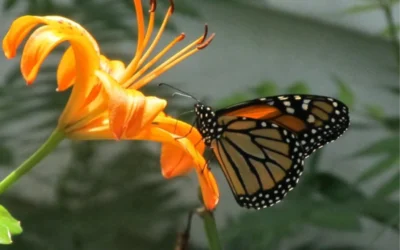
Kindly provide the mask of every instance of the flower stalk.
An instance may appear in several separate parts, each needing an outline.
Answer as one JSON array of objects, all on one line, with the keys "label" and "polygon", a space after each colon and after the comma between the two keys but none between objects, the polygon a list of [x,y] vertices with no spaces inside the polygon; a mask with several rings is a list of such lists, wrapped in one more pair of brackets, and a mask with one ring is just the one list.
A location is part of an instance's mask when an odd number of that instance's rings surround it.
[{"label": "flower stalk", "polygon": [[14,183],[25,174],[28,172],[44,158],[56,148],[56,147],[65,137],[64,133],[57,129],[53,131],[53,132],[44,144],[26,160],[15,170],[0,182],[0,195],[4,192]]},{"label": "flower stalk", "polygon": [[[203,206],[197,210],[197,214],[202,218],[208,242],[209,248],[211,250],[222,250],[222,249],[217,228],[215,220],[213,213],[213,211],[208,210]],[[199,197],[200,201],[204,201],[203,200],[201,196],[202,193],[200,187],[199,189]]]}]

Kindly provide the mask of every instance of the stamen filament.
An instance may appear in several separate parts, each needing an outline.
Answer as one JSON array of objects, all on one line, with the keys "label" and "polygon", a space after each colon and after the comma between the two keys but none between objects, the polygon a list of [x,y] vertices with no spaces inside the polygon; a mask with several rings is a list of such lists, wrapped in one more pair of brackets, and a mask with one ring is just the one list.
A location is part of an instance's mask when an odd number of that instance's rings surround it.
[{"label": "stamen filament", "polygon": [[141,2],[141,0],[134,0],[135,5],[136,9],[137,22],[138,30],[138,37],[137,46],[134,58],[132,60],[128,65],[124,73],[121,78],[121,82],[127,79],[131,73],[129,72],[134,72],[143,52],[143,48],[144,32],[145,28],[144,23],[143,8]]},{"label": "stamen filament", "polygon": [[[208,32],[208,28],[206,24],[205,26],[205,31],[202,36],[198,38],[190,44],[188,45],[180,51],[173,56],[168,59],[159,66],[160,67],[162,67],[168,64],[172,61],[179,57],[188,51],[193,47],[196,45],[201,46],[199,45],[203,44]],[[212,39],[207,39],[210,41],[213,39],[211,38]],[[215,34],[211,35],[214,36],[214,35]]]},{"label": "stamen filament", "polygon": [[[137,82],[132,85],[131,87],[135,89],[137,89],[143,86],[152,80],[160,74],[168,70],[175,65],[200,50],[208,46],[208,45],[212,40],[216,34],[212,34],[205,42],[205,35],[207,33],[207,29],[206,28],[205,34],[197,39],[179,52],[170,58],[160,65],[155,69],[144,76]],[[197,47],[188,52],[188,50],[189,50],[195,46],[196,45],[198,46]],[[203,41],[203,44],[199,44],[199,43]],[[166,50],[167,48],[163,49]]]},{"label": "stamen filament", "polygon": [[[131,86],[133,88],[138,89],[140,88],[157,77],[162,73],[168,70],[174,66],[187,58],[192,55],[205,48],[211,41],[214,37],[215,34],[212,34],[204,43],[189,51],[182,55],[182,53],[177,53],[181,55],[178,58],[175,56],[172,57],[161,65],[160,65],[155,69],[141,78],[141,79]],[[184,50],[186,50],[192,46],[193,42],[191,45],[187,46]],[[203,39],[202,37],[198,39]],[[174,60],[170,59],[174,58]]]},{"label": "stamen filament", "polygon": [[184,33],[182,33],[182,34],[178,36],[171,42],[160,52],[149,62],[142,68],[133,75],[130,79],[125,82],[124,82],[122,86],[126,88],[130,88],[133,83],[141,76],[152,66],[163,56],[174,46],[179,42],[183,40],[185,37]]},{"label": "stamen filament", "polygon": [[161,26],[155,38],[150,46],[145,53],[142,58],[139,62],[137,67],[140,67],[143,63],[149,56],[154,49],[158,43],[161,37],[161,36],[165,29],[166,25],[168,22],[169,18],[172,14],[173,9],[172,6],[170,6],[165,17]]}]

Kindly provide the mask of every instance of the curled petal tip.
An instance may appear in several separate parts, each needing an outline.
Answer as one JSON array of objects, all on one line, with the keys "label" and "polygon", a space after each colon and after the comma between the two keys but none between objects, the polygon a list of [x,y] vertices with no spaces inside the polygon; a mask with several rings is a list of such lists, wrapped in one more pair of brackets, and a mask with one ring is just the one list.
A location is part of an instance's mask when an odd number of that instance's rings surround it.
[{"label": "curled petal tip", "polygon": [[4,49],[4,54],[7,59],[11,59],[15,57],[16,55],[15,51],[14,53],[9,52],[11,51],[5,50]]}]

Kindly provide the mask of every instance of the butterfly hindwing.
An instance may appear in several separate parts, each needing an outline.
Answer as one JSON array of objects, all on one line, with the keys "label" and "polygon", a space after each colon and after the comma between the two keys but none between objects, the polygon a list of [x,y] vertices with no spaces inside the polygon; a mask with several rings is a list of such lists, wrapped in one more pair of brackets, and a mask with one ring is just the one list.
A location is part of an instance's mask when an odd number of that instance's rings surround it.
[{"label": "butterfly hindwing", "polygon": [[245,102],[216,111],[216,116],[239,116],[251,118],[268,120],[288,129],[296,134],[305,152],[305,155],[308,156],[317,149],[336,139],[346,131],[350,123],[347,106],[338,100],[329,97],[314,95],[282,95],[256,99]]},{"label": "butterfly hindwing", "polygon": [[212,142],[211,146],[221,166],[239,206],[258,209],[271,206],[282,200],[290,190],[295,187],[303,171],[304,157],[304,153],[296,134],[281,126],[268,120],[260,120],[242,117],[222,116],[217,120],[221,133],[219,139]]}]

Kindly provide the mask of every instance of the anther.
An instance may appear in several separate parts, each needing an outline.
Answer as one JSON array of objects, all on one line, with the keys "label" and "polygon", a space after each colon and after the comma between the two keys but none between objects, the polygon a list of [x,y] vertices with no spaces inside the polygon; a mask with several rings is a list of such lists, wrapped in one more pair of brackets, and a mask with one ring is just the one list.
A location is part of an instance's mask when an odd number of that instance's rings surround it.
[{"label": "anther", "polygon": [[205,27],[204,33],[202,39],[203,40],[200,40],[198,44],[200,45],[206,40],[208,33],[208,25],[206,22]]},{"label": "anther", "polygon": [[155,12],[157,5],[157,1],[155,0],[150,0],[150,8],[149,13],[154,12]]},{"label": "anther", "polygon": [[177,38],[177,42],[179,42],[185,39],[186,36],[185,33],[182,32]]},{"label": "anther", "polygon": [[201,44],[196,47],[198,48],[196,49],[201,50],[207,47],[211,42],[215,36],[215,33],[212,33],[210,37]]},{"label": "anther", "polygon": [[174,1],[173,0],[169,0],[170,4],[171,14],[173,14],[175,8]]}]

